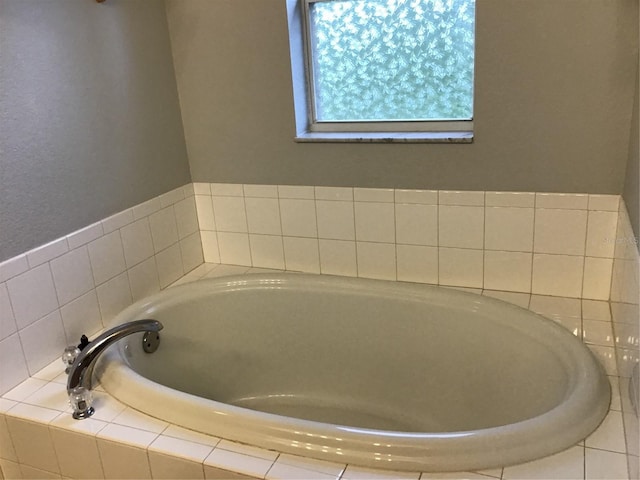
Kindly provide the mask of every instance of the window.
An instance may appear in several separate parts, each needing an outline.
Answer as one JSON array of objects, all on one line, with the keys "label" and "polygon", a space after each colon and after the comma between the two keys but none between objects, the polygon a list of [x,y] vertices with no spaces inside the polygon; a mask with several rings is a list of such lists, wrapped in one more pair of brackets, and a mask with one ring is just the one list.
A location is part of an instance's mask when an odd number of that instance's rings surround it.
[{"label": "window", "polygon": [[288,0],[298,137],[301,141],[453,141],[468,142],[472,139],[474,58],[475,0]]}]

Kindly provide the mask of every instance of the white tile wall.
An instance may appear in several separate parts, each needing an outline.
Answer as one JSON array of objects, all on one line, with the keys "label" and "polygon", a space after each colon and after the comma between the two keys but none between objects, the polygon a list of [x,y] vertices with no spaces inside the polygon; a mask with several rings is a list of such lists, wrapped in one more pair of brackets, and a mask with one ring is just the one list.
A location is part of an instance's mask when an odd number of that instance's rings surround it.
[{"label": "white tile wall", "polygon": [[620,201],[618,213],[617,229],[615,235],[607,238],[607,243],[614,245],[611,290],[610,295],[616,357],[620,378],[619,384],[625,439],[629,455],[625,459],[622,455],[606,452],[593,454],[587,459],[587,470],[596,474],[601,478],[605,478],[607,471],[602,469],[602,462],[608,462],[619,472],[624,472],[627,466],[631,478],[638,478],[640,460],[637,455],[640,450],[639,425],[638,417],[629,399],[629,386],[631,373],[640,360],[640,326],[638,322],[640,315],[639,301],[640,283],[639,279],[640,259],[638,252],[638,239],[633,232],[624,202]]},{"label": "white tile wall", "polygon": [[[0,392],[5,392],[59,356],[65,345],[78,343],[82,334],[92,335],[105,327],[118,312],[131,303],[168,285],[204,262],[194,186],[187,185],[114,215],[26,253],[0,263]],[[197,190],[204,193],[200,202],[211,204],[210,185],[201,184]],[[206,227],[215,227],[214,222],[205,223]]]},{"label": "white tile wall", "polygon": [[159,196],[0,264],[0,351],[1,361],[0,391],[5,391],[24,377],[32,369],[49,361],[54,352],[38,353],[28,363],[23,352],[35,350],[20,343],[34,330],[27,327],[43,320],[55,338],[76,343],[78,334],[99,331],[123,306],[166,287],[204,262],[429,283],[601,300],[631,298],[635,293],[620,271],[638,281],[631,256],[616,253],[619,197],[614,195],[542,194],[527,192],[471,192],[329,187],[194,183]]}]

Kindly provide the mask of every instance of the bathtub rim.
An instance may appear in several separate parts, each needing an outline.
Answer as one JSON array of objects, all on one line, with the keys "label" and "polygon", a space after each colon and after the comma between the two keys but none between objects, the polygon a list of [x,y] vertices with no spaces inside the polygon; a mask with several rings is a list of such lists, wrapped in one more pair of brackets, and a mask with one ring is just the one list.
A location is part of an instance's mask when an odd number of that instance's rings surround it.
[{"label": "bathtub rim", "polygon": [[[537,317],[565,340],[571,337],[570,348],[561,351],[564,366],[568,352],[579,375],[570,375],[573,383],[564,401],[541,415],[508,425],[477,430],[443,433],[423,433],[384,431],[330,424],[255,411],[195,396],[157,383],[142,376],[130,368],[122,353],[123,342],[106,352],[96,371],[105,390],[123,403],[150,415],[180,426],[214,436],[271,450],[323,460],[383,469],[414,471],[456,471],[486,469],[522,463],[561,451],[574,445],[595,430],[608,411],[611,395],[609,383],[603,368],[586,346],[565,329],[548,319],[523,308],[498,299],[436,286],[354,278],[285,273],[239,275],[196,281],[203,288],[213,285],[246,285],[250,282],[281,280],[286,281],[341,282],[348,287],[396,288],[422,296],[427,290],[437,296],[443,293],[503,308],[507,307]],[[168,301],[186,293],[198,296],[193,283],[174,287],[142,300],[126,309],[113,320],[114,325],[128,320],[132,314],[160,301]],[[299,431],[299,447],[277,434],[283,431]],[[192,418],[188,412],[201,408],[213,409],[210,418]],[[391,447],[376,457],[374,450],[387,438],[392,438]],[[591,369],[599,374],[589,382],[585,374]],[[392,460],[384,463],[381,459],[391,452]],[[492,446],[489,459],[486,445],[488,441]],[[523,437],[523,431],[534,434]]]}]

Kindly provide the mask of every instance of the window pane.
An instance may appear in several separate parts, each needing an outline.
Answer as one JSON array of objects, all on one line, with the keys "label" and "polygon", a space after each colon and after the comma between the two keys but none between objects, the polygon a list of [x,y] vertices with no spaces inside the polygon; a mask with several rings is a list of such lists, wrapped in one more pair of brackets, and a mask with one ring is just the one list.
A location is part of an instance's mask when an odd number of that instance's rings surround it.
[{"label": "window pane", "polygon": [[314,84],[316,121],[437,120],[467,120],[473,117],[473,85],[475,0],[330,0],[310,3],[310,29]]}]

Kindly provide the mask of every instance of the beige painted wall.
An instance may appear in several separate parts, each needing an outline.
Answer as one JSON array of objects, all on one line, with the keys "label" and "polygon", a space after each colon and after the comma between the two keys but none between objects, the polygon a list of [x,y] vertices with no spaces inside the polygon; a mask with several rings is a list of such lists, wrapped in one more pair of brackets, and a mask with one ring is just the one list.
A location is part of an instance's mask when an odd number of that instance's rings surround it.
[{"label": "beige painted wall", "polygon": [[93,0],[0,0],[0,261],[16,255],[188,182],[190,177],[173,68],[163,0],[109,0],[99,5]]},{"label": "beige painted wall", "polygon": [[193,181],[283,184],[302,184],[380,187],[621,193],[628,154],[631,113],[638,45],[637,0],[477,0],[476,139],[473,145],[294,144],[294,121],[285,0],[167,0],[168,20],[188,151]]}]

